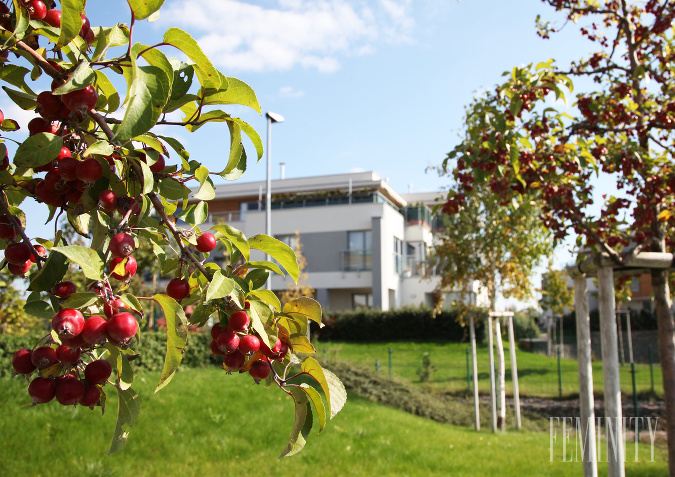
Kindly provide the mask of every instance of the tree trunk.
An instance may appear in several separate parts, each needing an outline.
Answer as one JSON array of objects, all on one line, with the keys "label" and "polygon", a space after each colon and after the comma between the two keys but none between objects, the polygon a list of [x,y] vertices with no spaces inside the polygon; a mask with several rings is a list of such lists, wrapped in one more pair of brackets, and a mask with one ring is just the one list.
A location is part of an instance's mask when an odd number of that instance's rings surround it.
[{"label": "tree trunk", "polygon": [[651,273],[658,327],[658,344],[660,360],[662,368],[666,412],[669,471],[670,477],[675,477],[675,325],[671,308],[670,292],[668,282],[668,271],[663,269],[652,269]]},{"label": "tree trunk", "polygon": [[497,387],[499,411],[497,421],[497,427],[504,432],[506,426],[505,422],[506,414],[505,385],[505,359],[503,342],[501,332],[500,320],[498,317],[495,321],[495,341],[497,352],[497,364],[498,368]]}]

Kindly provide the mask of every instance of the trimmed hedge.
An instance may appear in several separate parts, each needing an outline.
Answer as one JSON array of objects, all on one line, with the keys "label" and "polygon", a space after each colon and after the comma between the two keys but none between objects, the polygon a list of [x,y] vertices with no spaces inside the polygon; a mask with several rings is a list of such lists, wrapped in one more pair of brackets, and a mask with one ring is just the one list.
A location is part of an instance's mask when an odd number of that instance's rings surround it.
[{"label": "trimmed hedge", "polygon": [[[631,330],[657,330],[658,328],[656,314],[653,312],[646,310],[631,310]],[[563,316],[563,325],[566,330],[576,330],[576,316],[574,311],[573,311]],[[590,326],[591,331],[600,331],[599,309],[594,309],[589,312]],[[625,332],[625,317],[624,319],[622,329],[623,327]]]},{"label": "trimmed hedge", "polygon": [[[161,331],[150,331],[142,333],[140,343],[132,348],[141,355],[132,362],[136,369],[140,369],[152,371],[162,371],[166,349],[166,333]],[[222,358],[218,359],[212,355],[209,346],[211,339],[210,333],[206,332],[189,333],[188,342],[181,365],[191,367],[204,367],[222,364]],[[14,372],[11,363],[12,356],[19,348],[32,348],[42,335],[26,335],[22,336],[5,334],[0,336],[0,377],[11,376]]]},{"label": "trimmed hedge", "polygon": [[[318,326],[313,326],[313,335],[324,341],[373,342],[402,341],[467,341],[469,333],[468,320],[466,325],[458,321],[459,310],[450,309],[444,310],[434,318],[429,309],[417,308],[403,308],[386,311],[365,309],[336,313],[324,312],[324,327],[319,330]],[[480,317],[476,322],[476,340],[482,340],[484,336],[484,317]]]}]

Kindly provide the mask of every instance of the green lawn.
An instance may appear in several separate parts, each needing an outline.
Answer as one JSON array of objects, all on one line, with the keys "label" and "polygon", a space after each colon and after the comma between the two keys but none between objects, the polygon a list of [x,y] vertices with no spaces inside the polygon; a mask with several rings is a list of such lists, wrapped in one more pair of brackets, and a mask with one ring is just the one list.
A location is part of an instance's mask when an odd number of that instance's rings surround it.
[{"label": "green lawn", "polygon": [[[18,378],[0,380],[0,473],[3,477],[69,475],[106,476],[209,476],[213,475],[318,476],[448,476],[491,475],[510,476],[581,475],[580,463],[561,463],[560,438],[554,452],[554,462],[549,462],[549,433],[513,432],[497,435],[441,424],[373,403],[351,394],[343,411],[334,418],[319,437],[314,428],[305,449],[296,456],[277,460],[291,430],[293,419],[293,405],[281,390],[254,385],[247,375],[228,376],[220,369],[187,369],[180,372],[169,386],[156,395],[152,394],[159,374],[138,375],[135,386],[142,399],[141,416],[131,432],[127,446],[122,452],[111,456],[106,455],[114,425],[116,399],[110,395],[106,415],[83,408],[64,408],[56,403],[31,407],[24,382]],[[649,446],[640,446],[640,462],[627,462],[627,475],[665,475],[667,465],[664,449],[656,448],[655,462],[649,462]],[[600,464],[601,475],[606,475],[606,464]]]},{"label": "green lawn", "polygon": [[[432,364],[435,368],[428,383],[432,386],[447,391],[462,391],[470,389],[467,379],[467,355],[468,343],[430,343],[408,342],[375,343],[319,342],[316,346],[318,354],[329,359],[337,358],[358,363],[362,366],[376,370],[379,359],[379,373],[389,374],[389,349],[391,348],[392,374],[419,383],[418,371],[422,368],[423,353],[429,352]],[[557,357],[550,357],[518,350],[517,358],[520,394],[524,396],[559,397],[558,362]],[[576,360],[562,358],[561,363],[562,393],[564,397],[578,394],[578,370]],[[485,344],[477,347],[479,388],[481,393],[489,393],[489,366],[488,349]],[[636,380],[638,393],[649,393],[651,389],[650,365],[638,364],[636,368]],[[623,365],[620,372],[622,392],[627,396],[632,396],[632,386],[630,365]],[[602,394],[602,363],[596,360],[593,364],[594,390],[597,396]],[[656,396],[663,396],[662,378],[660,366],[655,364],[653,368],[654,374],[654,389]],[[508,343],[505,343],[506,375],[507,394],[512,394],[512,386]]]}]

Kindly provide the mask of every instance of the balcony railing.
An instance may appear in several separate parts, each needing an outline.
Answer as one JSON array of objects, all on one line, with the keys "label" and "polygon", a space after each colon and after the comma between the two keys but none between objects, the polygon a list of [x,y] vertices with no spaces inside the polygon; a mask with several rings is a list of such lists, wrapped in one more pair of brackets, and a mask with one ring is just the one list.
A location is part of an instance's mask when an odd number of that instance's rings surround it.
[{"label": "balcony railing", "polygon": [[372,251],[354,250],[345,250],[341,252],[341,257],[342,271],[368,271],[372,270]]},{"label": "balcony railing", "polygon": [[227,223],[241,221],[241,215],[240,211],[222,211],[220,212],[212,212],[208,214],[208,222],[215,223],[220,223],[218,222]]},{"label": "balcony railing", "polygon": [[438,275],[437,267],[431,267],[426,263],[422,260],[412,257],[405,257],[404,262],[402,276],[406,277],[421,276],[429,275],[432,276]]}]

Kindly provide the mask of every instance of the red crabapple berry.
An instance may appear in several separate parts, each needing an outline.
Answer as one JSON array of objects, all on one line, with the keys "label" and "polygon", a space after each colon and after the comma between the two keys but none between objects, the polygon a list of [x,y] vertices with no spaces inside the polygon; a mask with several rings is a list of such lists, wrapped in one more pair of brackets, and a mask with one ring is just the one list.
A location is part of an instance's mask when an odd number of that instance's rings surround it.
[{"label": "red crabapple berry", "polygon": [[84,318],[81,312],[75,309],[66,308],[58,311],[54,316],[52,320],[52,328],[60,335],[64,335],[70,337],[75,336],[80,334],[84,325]]},{"label": "red crabapple berry", "polygon": [[62,95],[62,101],[71,111],[80,113],[84,115],[95,107],[98,97],[96,90],[93,86],[89,85],[82,89],[73,91]]},{"label": "red crabapple berry", "polygon": [[228,367],[230,371],[231,370],[237,370],[241,368],[247,358],[239,351],[236,350],[231,353],[225,355],[224,360],[224,365]]},{"label": "red crabapple berry", "polygon": [[198,251],[205,253],[209,252],[215,249],[217,242],[214,235],[207,232],[200,235],[197,239],[197,243],[196,247]]},{"label": "red crabapple berry", "polygon": [[65,376],[56,380],[55,397],[58,402],[63,405],[76,405],[84,395],[85,389],[85,385],[78,379],[72,376]]},{"label": "red crabapple berry", "polygon": [[31,248],[27,243],[23,242],[9,244],[5,249],[5,259],[8,263],[16,265],[23,265],[26,261],[30,261],[32,254]]},{"label": "red crabapple berry", "polygon": [[14,225],[14,221],[10,217],[6,216],[0,216],[0,238],[9,241],[14,240],[18,233]]},{"label": "red crabapple berry", "polygon": [[76,170],[77,178],[87,184],[92,184],[102,177],[103,171],[103,167],[97,159],[93,158],[89,158],[82,162]]},{"label": "red crabapple berry", "polygon": [[125,306],[123,301],[118,298],[106,302],[104,305],[104,313],[107,318],[110,318],[114,314],[118,312],[119,308],[123,308]]},{"label": "red crabapple berry", "polygon": [[93,384],[86,384],[85,387],[84,393],[82,397],[79,402],[81,405],[92,408],[99,402],[101,396],[101,392],[98,386]]},{"label": "red crabapple berry", "polygon": [[253,353],[257,352],[260,348],[260,340],[257,336],[253,335],[246,335],[240,338],[239,351],[244,354]]},{"label": "red crabapple berry", "polygon": [[85,342],[91,345],[96,345],[104,343],[107,339],[108,334],[107,329],[108,321],[101,316],[91,316],[85,320],[81,335]]},{"label": "red crabapple berry", "polygon": [[56,349],[56,354],[57,358],[62,364],[67,365],[72,365],[76,363],[80,358],[81,354],[81,348],[73,348],[64,344],[60,344]]},{"label": "red crabapple berry", "polygon": [[107,326],[108,336],[113,340],[120,343],[125,342],[133,337],[136,333],[138,328],[138,324],[135,318],[131,313],[125,312],[118,312],[111,317]]},{"label": "red crabapple berry", "polygon": [[61,22],[62,12],[57,9],[48,9],[43,20],[51,26],[55,28],[60,28]]},{"label": "red crabapple berry", "polygon": [[132,236],[124,232],[120,232],[112,237],[110,241],[109,248],[110,251],[113,256],[121,258],[126,257],[132,254],[135,249],[135,244],[134,240]]},{"label": "red crabapple berry", "polygon": [[82,163],[78,160],[72,157],[64,157],[58,161],[58,173],[61,178],[65,181],[73,181],[78,179],[77,171]]},{"label": "red crabapple berry", "polygon": [[12,363],[14,370],[19,374],[29,374],[37,368],[33,363],[31,359],[32,351],[26,348],[22,348],[15,352],[13,356]]},{"label": "red crabapple berry", "polygon": [[254,362],[249,371],[249,373],[254,379],[258,383],[268,377],[271,371],[270,364],[265,360],[258,360]]},{"label": "red crabapple berry", "polygon": [[180,300],[186,298],[190,293],[190,288],[189,283],[187,280],[179,278],[173,278],[168,284],[166,288],[167,295],[176,300]]},{"label": "red crabapple berry", "polygon": [[112,367],[110,363],[102,358],[97,360],[93,361],[86,366],[84,372],[85,379],[91,384],[105,384],[112,372]]},{"label": "red crabapple berry", "polygon": [[210,343],[210,349],[212,353],[213,354],[217,356],[224,356],[226,353],[222,351],[218,348],[217,341],[212,339]]},{"label": "red crabapple berry", "polygon": [[150,165],[150,170],[154,173],[158,173],[163,171],[166,166],[165,160],[163,155],[159,153],[157,161],[151,166]]},{"label": "red crabapple berry", "polygon": [[48,346],[42,346],[33,350],[31,358],[32,363],[39,369],[45,369],[54,365],[58,363],[58,359],[56,353],[54,349]]},{"label": "red crabapple berry", "polygon": [[36,104],[36,112],[47,121],[56,121],[62,119],[62,110],[63,104],[60,97],[58,95],[54,95],[51,91],[44,91],[37,95]]},{"label": "red crabapple berry", "polygon": [[[129,256],[124,258],[117,257],[112,259],[109,265],[110,272],[112,277],[118,280],[126,280],[136,274],[137,268],[137,263],[133,256]],[[122,275],[114,272],[116,266],[122,262],[123,260],[127,260],[124,270],[126,275]]]},{"label": "red crabapple berry", "polygon": [[275,343],[271,349],[261,340],[260,343],[260,351],[266,356],[272,358],[278,354],[281,350],[282,344],[281,339],[277,338]]},{"label": "red crabapple berry", "polygon": [[55,397],[56,383],[52,378],[44,378],[39,376],[34,378],[29,385],[28,391],[30,396],[35,404],[41,404],[50,402]]},{"label": "red crabapple berry", "polygon": [[38,256],[36,258],[36,254],[32,254],[30,260],[32,263],[36,263],[38,259],[38,257],[42,259],[46,258],[47,252],[45,247],[41,245],[36,245],[33,247]]},{"label": "red crabapple berry", "polygon": [[25,276],[30,269],[32,264],[31,260],[27,260],[23,265],[19,265],[9,264],[8,266],[8,270],[12,275],[17,276]]},{"label": "red crabapple berry", "polygon": [[70,281],[62,281],[54,286],[51,291],[52,294],[60,298],[65,298],[77,292],[77,288],[74,282]]},{"label": "red crabapple berry", "polygon": [[217,323],[212,327],[211,332],[211,336],[213,340],[216,340],[218,337],[224,330],[220,325],[221,324]]},{"label": "red crabapple berry", "polygon": [[250,319],[247,313],[243,311],[237,311],[230,316],[228,323],[228,327],[231,331],[236,332],[241,332],[246,331],[250,323]]},{"label": "red crabapple berry", "polygon": [[110,190],[104,190],[99,194],[98,201],[98,206],[102,209],[107,212],[114,212],[117,206],[117,200],[118,196],[114,191]]},{"label": "red crabapple berry", "polygon": [[288,352],[289,348],[288,344],[282,341],[281,344],[280,348],[278,352],[274,354],[269,356],[270,361],[271,360],[283,360],[284,358]]},{"label": "red crabapple berry", "polygon": [[216,341],[218,348],[222,351],[228,353],[232,353],[238,348],[240,339],[239,340],[239,336],[229,331],[225,330],[218,337]]},{"label": "red crabapple berry", "polygon": [[26,3],[25,5],[31,19],[36,19],[40,20],[44,19],[47,11],[47,7],[42,0],[33,0]]}]

